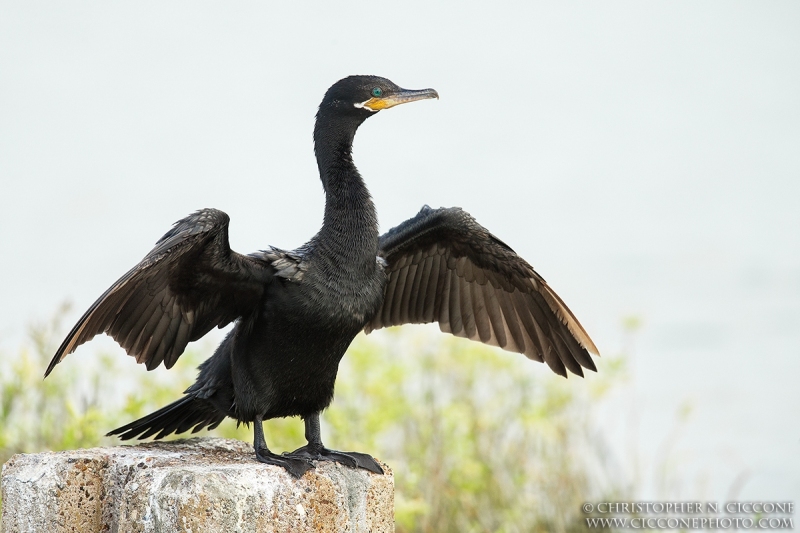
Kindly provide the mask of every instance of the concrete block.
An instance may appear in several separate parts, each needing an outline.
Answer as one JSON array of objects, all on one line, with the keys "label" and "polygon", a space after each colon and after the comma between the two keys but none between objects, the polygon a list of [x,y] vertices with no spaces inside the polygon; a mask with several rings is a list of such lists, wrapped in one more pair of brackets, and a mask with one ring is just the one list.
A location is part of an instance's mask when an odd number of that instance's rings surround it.
[{"label": "concrete block", "polygon": [[393,479],[391,471],[384,464],[385,476],[328,462],[320,462],[297,481],[281,468],[257,463],[249,443],[216,438],[196,438],[187,440],[59,452],[14,455],[2,468],[2,533],[23,533],[109,532],[116,533],[231,532],[252,533],[359,532],[381,533],[394,531],[393,508]]}]

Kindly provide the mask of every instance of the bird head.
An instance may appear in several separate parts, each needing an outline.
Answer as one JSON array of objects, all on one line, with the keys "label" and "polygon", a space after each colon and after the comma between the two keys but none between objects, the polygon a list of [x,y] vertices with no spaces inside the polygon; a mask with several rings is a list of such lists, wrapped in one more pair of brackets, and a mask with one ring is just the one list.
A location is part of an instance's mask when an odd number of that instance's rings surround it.
[{"label": "bird head", "polygon": [[379,111],[401,104],[425,99],[438,98],[438,94],[434,89],[411,90],[404,89],[387,79],[382,77],[365,75],[353,75],[340,80],[328,89],[320,106],[320,111],[333,111],[339,114],[357,117],[363,120]]}]

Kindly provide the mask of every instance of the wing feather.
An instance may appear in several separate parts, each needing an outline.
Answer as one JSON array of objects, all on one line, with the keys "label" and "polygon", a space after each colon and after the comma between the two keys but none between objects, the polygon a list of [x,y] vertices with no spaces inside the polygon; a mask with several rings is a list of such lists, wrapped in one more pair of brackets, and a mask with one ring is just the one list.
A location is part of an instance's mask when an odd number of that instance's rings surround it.
[{"label": "wing feather", "polygon": [[396,291],[393,301],[392,310],[389,318],[394,322],[402,322],[401,315],[401,307],[403,299],[403,294],[406,288],[406,282],[408,277],[409,269],[408,261],[406,261],[405,268],[401,269],[401,272],[398,272],[398,277]]},{"label": "wing feather", "polygon": [[450,318],[450,289],[451,279],[450,281],[451,272],[446,269],[446,264],[444,260],[440,261],[441,283],[441,296],[436,300],[439,307],[438,312],[438,320],[440,328],[443,332],[453,333]]},{"label": "wing feather", "polygon": [[[486,308],[486,304],[481,286],[476,280],[468,284],[473,307],[473,312],[472,314],[480,341],[484,343],[489,343],[493,338],[493,334],[491,324],[491,319]],[[500,344],[497,340],[495,335],[495,343]]]},{"label": "wing feather", "polygon": [[[506,348],[509,344],[506,334],[506,326],[503,319],[503,315],[498,300],[498,296],[493,289],[485,283],[477,287],[482,293],[485,304],[486,315],[488,319],[488,324],[493,331],[499,347]],[[482,335],[481,340],[486,343]]]},{"label": "wing feather", "polygon": [[498,302],[503,314],[502,320],[514,342],[515,349],[509,348],[509,350],[516,351],[520,353],[527,354],[527,350],[532,348],[531,344],[526,344],[525,337],[520,326],[519,317],[518,317],[513,304],[511,295],[504,291],[499,291],[487,285],[485,290],[491,290],[498,295]]},{"label": "wing feather", "polygon": [[425,301],[425,312],[422,316],[422,323],[427,323],[434,322],[439,315],[439,309],[441,301],[443,300],[442,295],[446,281],[442,264],[442,257],[436,250],[431,257],[432,264],[430,274],[430,280],[427,286],[424,297]]},{"label": "wing feather", "polygon": [[407,272],[404,289],[400,300],[398,321],[405,323],[409,322],[411,298],[414,282],[419,265],[412,262],[406,270]]},{"label": "wing feather", "polygon": [[420,285],[422,281],[423,274],[427,261],[427,257],[422,259],[414,265],[413,275],[411,275],[411,283],[406,305],[406,309],[407,313],[404,317],[404,322],[409,322],[412,316],[420,316],[416,312],[419,306],[419,299],[424,302],[424,298],[420,298]]},{"label": "wing feather", "polygon": [[449,286],[449,298],[450,324],[451,332],[455,335],[460,336],[464,336],[462,333],[464,329],[461,302],[461,293],[459,279],[457,273],[451,270],[448,275],[450,281]]},{"label": "wing feather", "polygon": [[463,276],[456,275],[455,278],[458,282],[458,290],[460,297],[462,322],[464,327],[464,331],[466,338],[475,338],[477,334],[477,329],[475,321],[472,297],[469,284]]},{"label": "wing feather", "polygon": [[382,314],[381,320],[384,325],[389,325],[394,323],[391,316],[394,305],[394,300],[398,299],[396,287],[397,289],[398,280],[400,276],[398,275],[389,279],[388,286],[385,293],[387,297],[385,298],[381,312]]}]

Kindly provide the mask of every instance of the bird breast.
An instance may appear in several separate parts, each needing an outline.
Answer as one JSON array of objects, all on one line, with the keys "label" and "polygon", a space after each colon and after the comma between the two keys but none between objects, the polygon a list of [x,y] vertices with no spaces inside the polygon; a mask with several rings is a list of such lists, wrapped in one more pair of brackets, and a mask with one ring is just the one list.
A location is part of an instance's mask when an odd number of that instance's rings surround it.
[{"label": "bird breast", "polygon": [[376,260],[369,271],[345,268],[329,269],[319,269],[310,264],[301,284],[308,294],[310,307],[322,315],[321,319],[347,323],[347,325],[360,329],[376,315],[382,303],[386,277],[383,266]]}]

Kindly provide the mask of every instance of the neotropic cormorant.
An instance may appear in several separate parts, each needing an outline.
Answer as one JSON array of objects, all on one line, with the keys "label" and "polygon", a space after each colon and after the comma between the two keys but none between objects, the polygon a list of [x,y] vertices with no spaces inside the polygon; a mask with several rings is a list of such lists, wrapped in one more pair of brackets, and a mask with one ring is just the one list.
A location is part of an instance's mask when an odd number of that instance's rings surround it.
[{"label": "neotropic cormorant", "polygon": [[[597,370],[589,354],[598,351],[571,311],[528,263],[460,208],[432,209],[425,205],[416,216],[380,236],[373,201],[350,155],[354,136],[361,123],[381,110],[408,102],[439,97],[434,89],[405,90],[386,79],[373,76],[350,76],[335,83],[325,94],[316,117],[313,145],[326,198],[323,226],[309,242],[292,252],[275,248],[243,256],[229,249],[227,214],[214,209],[203,209],[177,222],[144,259],[109,288],[78,321],[59,348],[46,371],[46,377],[64,357],[99,333],[107,333],[150,371],[161,364],[171,368],[187,346],[213,328],[236,324],[209,359],[200,365],[197,380],[178,401],[109,433],[127,440],[217,427],[226,416],[254,426],[254,449],[258,461],[281,466],[297,478],[314,465],[311,460],[331,460],[381,473],[381,466],[367,454],[329,450],[321,443],[319,415],[332,401],[339,362],[357,333],[400,324],[438,322],[442,331],[524,354],[566,377],[566,370],[582,376],[582,368]],[[270,452],[263,436],[262,420],[299,415],[304,419],[307,445],[291,453],[280,455]]]}]

